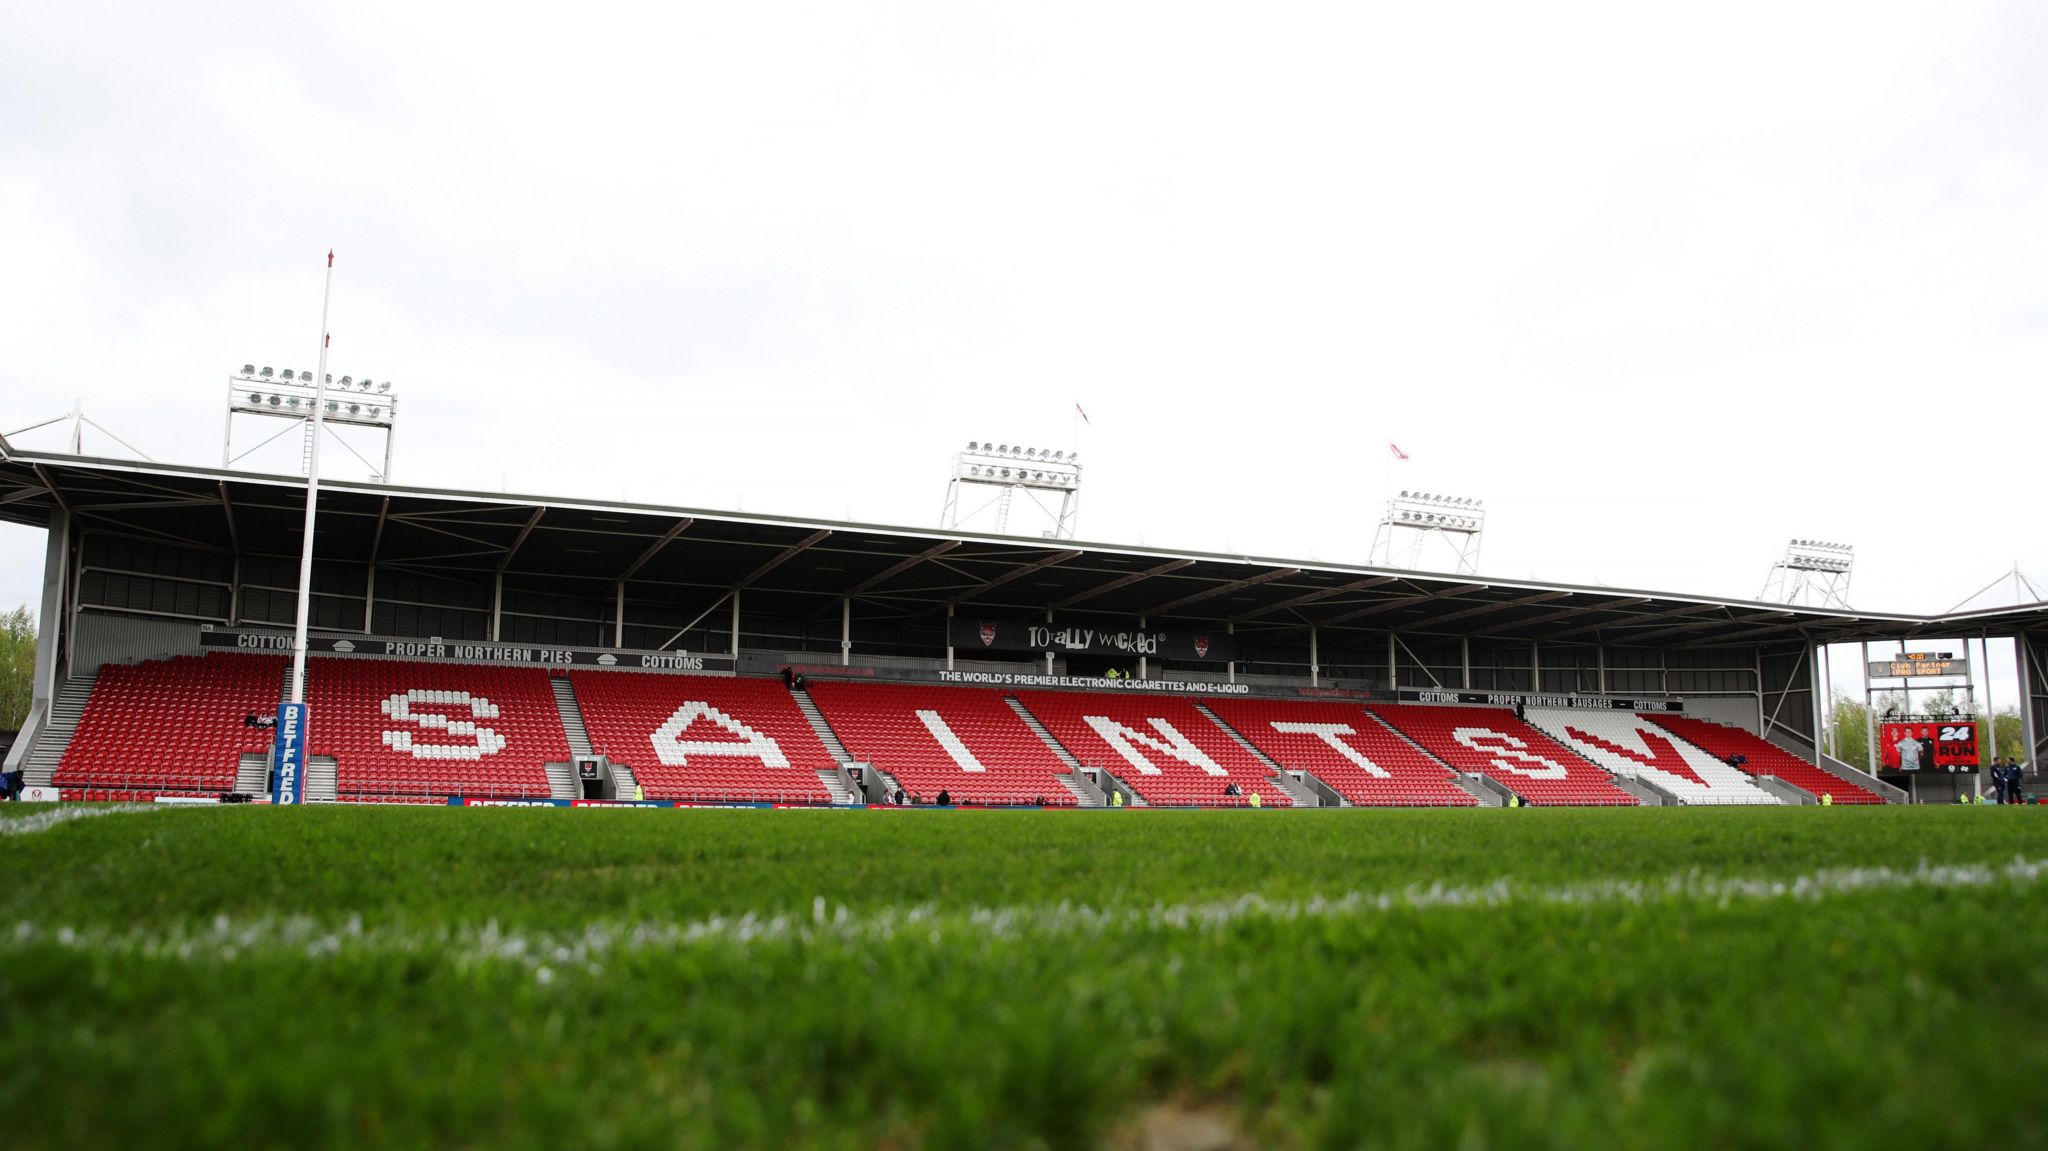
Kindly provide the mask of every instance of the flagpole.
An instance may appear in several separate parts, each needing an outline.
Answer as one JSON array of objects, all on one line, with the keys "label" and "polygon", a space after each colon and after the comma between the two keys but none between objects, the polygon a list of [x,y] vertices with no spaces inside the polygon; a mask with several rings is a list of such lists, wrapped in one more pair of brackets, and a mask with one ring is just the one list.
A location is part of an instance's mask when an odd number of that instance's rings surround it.
[{"label": "flagpole", "polygon": [[328,327],[334,253],[329,250],[321,320],[322,336],[315,378],[316,391],[310,431],[311,445],[308,461],[307,485],[293,650],[293,663],[289,702],[295,704],[304,703],[305,666],[308,646],[308,625],[321,441],[325,403],[326,367],[331,336]]}]

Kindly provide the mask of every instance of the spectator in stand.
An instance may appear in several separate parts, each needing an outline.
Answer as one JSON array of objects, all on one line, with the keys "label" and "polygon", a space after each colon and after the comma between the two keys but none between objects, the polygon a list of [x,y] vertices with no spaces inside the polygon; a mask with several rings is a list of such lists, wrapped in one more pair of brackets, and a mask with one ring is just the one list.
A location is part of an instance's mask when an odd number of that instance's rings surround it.
[{"label": "spectator in stand", "polygon": [[952,805],[952,801],[949,790],[943,788],[937,797],[937,805],[943,807]]},{"label": "spectator in stand", "polygon": [[1243,794],[1241,789],[1237,783],[1232,782],[1226,785],[1223,794],[1227,797],[1237,797]]},{"label": "spectator in stand", "polygon": [[0,773],[0,801],[15,801],[19,799],[22,789],[22,774],[20,770],[10,772]]}]

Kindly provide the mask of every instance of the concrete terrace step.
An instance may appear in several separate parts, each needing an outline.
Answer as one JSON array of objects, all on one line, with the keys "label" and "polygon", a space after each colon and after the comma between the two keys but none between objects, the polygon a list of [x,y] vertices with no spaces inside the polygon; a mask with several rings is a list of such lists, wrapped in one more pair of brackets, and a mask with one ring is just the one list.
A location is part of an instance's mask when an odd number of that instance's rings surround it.
[{"label": "concrete terrace step", "polygon": [[39,731],[23,765],[25,784],[49,786],[81,721],[97,678],[96,673],[66,680],[50,707],[48,717]]},{"label": "concrete terrace step", "polygon": [[550,682],[560,720],[572,755],[587,756],[594,754],[583,715],[571,681],[565,676],[551,677]]},{"label": "concrete terrace step", "polygon": [[832,729],[806,689],[797,686],[790,691],[800,710],[826,749],[838,763],[854,762],[853,758]]}]

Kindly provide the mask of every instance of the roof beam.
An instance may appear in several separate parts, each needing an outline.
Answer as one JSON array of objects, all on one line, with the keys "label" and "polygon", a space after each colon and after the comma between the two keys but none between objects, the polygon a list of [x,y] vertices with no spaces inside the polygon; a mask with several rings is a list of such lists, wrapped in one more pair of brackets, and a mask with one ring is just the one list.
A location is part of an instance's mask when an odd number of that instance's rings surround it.
[{"label": "roof beam", "polygon": [[619,583],[629,580],[671,542],[694,523],[694,517],[682,517],[653,542],[619,577]]},{"label": "roof beam", "polygon": [[61,509],[69,516],[75,514],[74,509],[46,468],[40,462],[32,465],[35,473]]},{"label": "roof beam", "polygon": [[1344,594],[1371,589],[1399,581],[1403,577],[1393,576],[1376,576],[1333,587],[1305,593],[1277,603],[1252,609],[1235,617],[1239,621],[1249,620],[1265,615],[1283,611]]},{"label": "roof beam", "polygon": [[224,515],[232,549],[237,556],[240,552],[239,539],[234,510],[225,481],[217,483],[219,503]]},{"label": "roof beam", "polygon": [[800,541],[786,548],[763,564],[741,580],[735,586],[735,590],[746,588],[784,563],[798,554],[833,534],[830,529],[821,529],[812,533]]},{"label": "roof beam", "polygon": [[1011,570],[978,585],[961,594],[950,599],[950,603],[957,603],[983,594],[1012,581],[1081,555],[1081,551],[1076,548],[1053,553],[1037,561]]},{"label": "roof beam", "polygon": [[1615,627],[1627,626],[1695,615],[1715,610],[1716,605],[1706,604],[1690,604],[1682,607],[1642,615],[1626,620],[1586,624],[1552,633],[1546,639],[1562,639]]},{"label": "roof beam", "polygon": [[1172,573],[1194,564],[1196,560],[1184,558],[1165,563],[1143,571],[1127,573],[1104,584],[1077,593],[1051,605],[1055,609],[1064,609],[1097,596],[1158,576]]},{"label": "roof beam", "polygon": [[506,549],[496,568],[497,574],[503,574],[509,567],[519,550],[537,526],[546,511],[545,506],[536,506],[528,519],[512,543]]},{"label": "roof beam", "polygon": [[[1543,614],[1517,623],[1516,627],[1530,627],[1595,612],[1611,611],[1650,602],[1650,597],[1637,596],[1591,604],[1565,608]],[[1557,633],[1561,635],[1570,633]]]},{"label": "roof beam", "polygon": [[1575,594],[1570,591],[1552,591],[1521,597],[1516,599],[1480,605],[1436,617],[1427,622],[1434,625],[1520,607],[1548,602]]},{"label": "roof beam", "polygon": [[387,494],[382,499],[378,513],[368,560],[369,565],[374,567],[377,562],[381,545],[381,540],[389,514],[391,499]]},{"label": "roof beam", "polygon": [[1488,585],[1467,583],[1427,594],[1402,597],[1358,609],[1318,622],[1319,626],[1332,626],[1402,608],[1450,598],[1476,591],[1485,590]]},{"label": "roof beam", "polygon": [[1698,619],[1619,637],[1618,642],[1623,642],[1657,638],[1667,635],[1723,627],[1730,625],[1773,619],[1787,619],[1796,618],[1797,613],[1789,611],[1767,611],[1748,613],[1739,615],[1731,614],[1724,618],[1714,618]]},{"label": "roof beam", "polygon": [[850,596],[863,594],[872,588],[912,568],[949,552],[962,545],[962,540],[946,540],[915,555],[903,558],[883,571],[867,578],[849,589],[845,594]]},{"label": "roof beam", "polygon": [[1294,566],[1276,569],[1193,593],[1157,606],[1144,613],[1147,618],[1163,615],[1180,608],[1216,597],[1288,577],[1299,573],[1301,569]]}]

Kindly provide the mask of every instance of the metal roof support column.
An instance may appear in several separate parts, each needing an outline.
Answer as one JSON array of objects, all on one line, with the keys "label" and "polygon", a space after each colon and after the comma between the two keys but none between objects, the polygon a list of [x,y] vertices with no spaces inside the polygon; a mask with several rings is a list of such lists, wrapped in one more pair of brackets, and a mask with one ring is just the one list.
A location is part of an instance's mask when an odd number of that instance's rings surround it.
[{"label": "metal roof support column", "polygon": [[[68,631],[73,642],[78,634],[78,624],[82,594],[82,573],[84,565],[84,543],[87,533],[82,529],[72,541],[70,571],[70,599],[68,611]],[[68,640],[64,645],[64,673],[67,679],[73,674],[75,643]]]},{"label": "metal roof support column", "polygon": [[41,611],[38,621],[41,632],[37,642],[32,698],[36,705],[46,705],[57,696],[57,655],[59,648],[70,641],[62,626],[66,618],[64,598],[69,566],[71,535],[71,515],[61,507],[53,507],[49,513]]},{"label": "metal roof support column", "polygon": [[1460,639],[1461,653],[1461,689],[1468,690],[1472,689],[1471,662],[1469,635],[1461,635]]},{"label": "metal roof support column", "polygon": [[[1234,658],[1226,664],[1226,677],[1228,683],[1235,684],[1235,674],[1236,662]],[[1226,630],[1227,634],[1234,636],[1234,620],[1226,621]],[[1232,647],[1234,657],[1234,640]]]},{"label": "metal roof support column", "polygon": [[1658,650],[1659,655],[1660,691],[1666,697],[1670,696],[1669,680],[1668,657],[1667,652],[1661,646]]},{"label": "metal roof support column", "polygon": [[[1046,673],[1049,678],[1054,674],[1054,651],[1049,647],[1045,654],[1046,662]],[[1053,610],[1049,606],[1046,612],[1046,620],[1049,631],[1053,623]]]},{"label": "metal roof support column", "polygon": [[1866,751],[1865,771],[1869,774],[1876,776],[1878,767],[1877,733],[1873,693],[1870,688],[1869,665],[1869,641],[1861,642],[1863,676],[1865,685]]},{"label": "metal roof support column", "polygon": [[1390,690],[1398,690],[1397,657],[1397,640],[1394,632],[1391,628],[1387,634],[1387,665],[1388,685]]},{"label": "metal roof support column", "polygon": [[1311,686],[1319,686],[1319,661],[1318,628],[1312,624],[1309,629],[1309,667]]},{"label": "metal roof support column", "polygon": [[365,635],[371,634],[373,629],[376,566],[374,559],[367,565],[366,580],[366,589],[363,624],[362,630]]},{"label": "metal roof support column", "polygon": [[[1988,753],[1995,760],[1997,747],[1996,734],[1996,714],[1992,691],[1992,681],[1989,656],[1989,637],[1987,631],[1979,634],[1979,647],[1982,657],[1980,665],[1985,677],[1984,710],[1986,717],[1983,730],[1984,738],[1979,741],[1979,760],[1980,770],[1972,776],[1974,791],[1978,798],[1982,797],[1983,760]],[[1967,658],[1967,640],[1965,640],[1965,653]]]},{"label": "metal roof support column", "polygon": [[1608,693],[1608,683],[1605,645],[1604,641],[1596,643],[1597,675],[1597,689],[1600,694],[1604,695]]},{"label": "metal roof support column", "polygon": [[623,648],[623,634],[626,586],[625,582],[622,578],[615,584],[615,612],[612,647]]},{"label": "metal roof support column", "polygon": [[950,671],[954,670],[954,649],[951,639],[951,624],[955,610],[954,604],[949,602],[946,606],[946,617],[947,621],[945,654],[946,670]]},{"label": "metal roof support column", "polygon": [[[1138,663],[1138,679],[1143,680],[1148,679],[1148,661],[1146,656],[1141,652]],[[1140,630],[1142,631],[1148,626],[1147,617],[1141,616],[1139,620]]]},{"label": "metal roof support column", "polygon": [[502,588],[503,572],[500,570],[494,574],[492,604],[489,633],[489,642],[496,643],[501,641]]},{"label": "metal roof support column", "polygon": [[2036,736],[2032,658],[2032,646],[2026,633],[2021,631],[2013,637],[2023,743],[2023,766],[2032,768],[2038,777],[2041,770],[2036,753]]},{"label": "metal roof support column", "polygon": [[735,670],[737,670],[737,663],[741,645],[741,590],[735,587],[731,599],[731,619],[730,650],[735,662]]},{"label": "metal roof support column", "polygon": [[227,623],[231,628],[239,625],[239,604],[242,579],[242,558],[238,550],[232,558],[230,593],[230,600]]},{"label": "metal roof support column", "polygon": [[1531,692],[1540,694],[1543,690],[1541,680],[1540,645],[1538,640],[1531,639],[1531,661],[1532,675]]},{"label": "metal roof support column", "polygon": [[842,610],[840,647],[841,651],[841,666],[850,666],[850,652],[852,647],[850,622],[851,602],[851,596],[842,596]]},{"label": "metal roof support column", "polygon": [[1811,714],[1811,731],[1814,765],[1819,768],[1822,764],[1823,754],[1821,735],[1823,712],[1821,696],[1823,680],[1819,660],[1823,646],[1816,640],[1810,640],[1808,653]]},{"label": "metal roof support column", "polygon": [[[1755,689],[1757,712],[1756,733],[1761,735],[1763,731],[1764,716],[1763,703],[1762,658],[1760,645],[1753,648],[1753,684]],[[1867,658],[1868,646],[1866,642],[1864,651]]]}]

